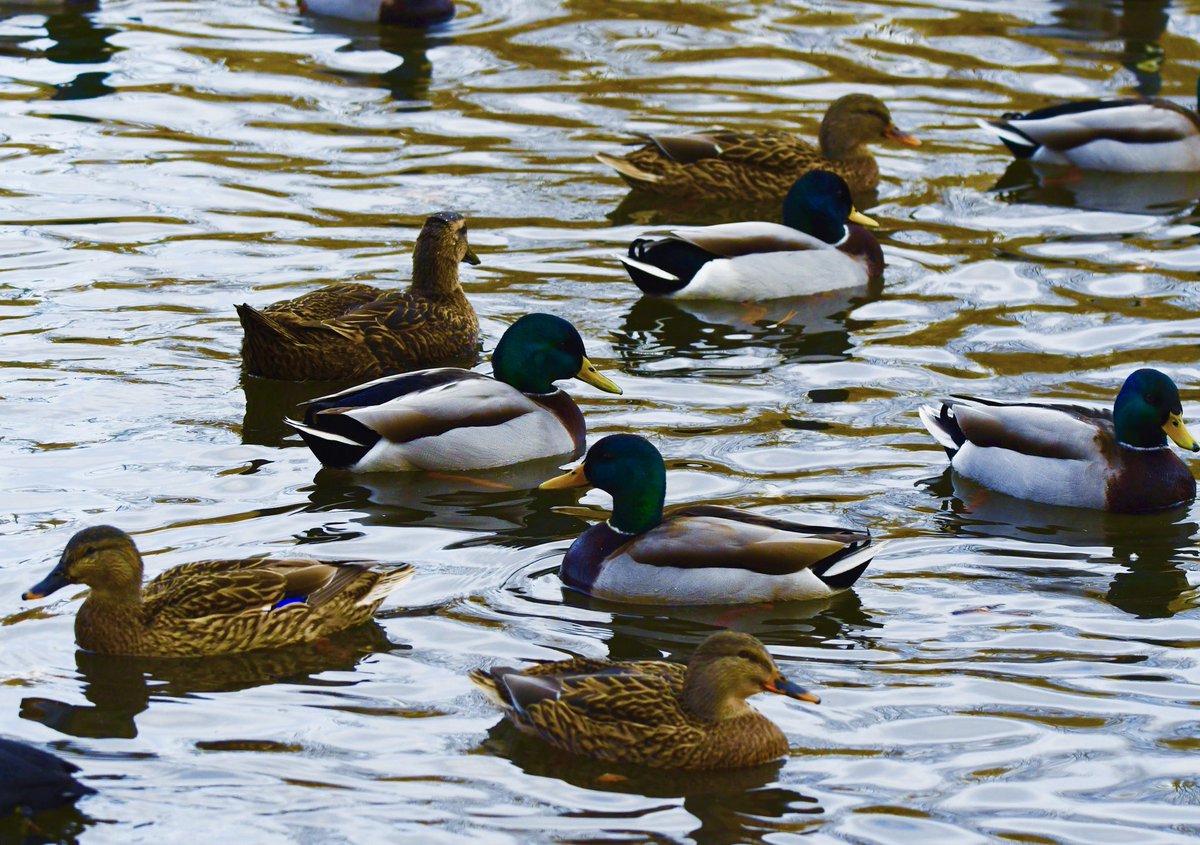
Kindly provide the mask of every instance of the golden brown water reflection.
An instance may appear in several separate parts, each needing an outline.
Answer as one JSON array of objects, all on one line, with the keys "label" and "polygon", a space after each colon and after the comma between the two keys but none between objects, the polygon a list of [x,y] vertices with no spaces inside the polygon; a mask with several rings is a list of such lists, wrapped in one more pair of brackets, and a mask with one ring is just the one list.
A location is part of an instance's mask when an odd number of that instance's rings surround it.
[{"label": "golden brown water reflection", "polygon": [[[1129,369],[1151,363],[1175,377],[1192,418],[1200,416],[1197,180],[1068,181],[1011,162],[973,120],[1062,98],[1145,90],[1192,102],[1200,59],[1200,2],[635,2],[631,0],[493,0],[463,3],[457,21],[428,35],[300,17],[284,3],[123,0],[92,6],[0,5],[0,315],[4,336],[0,515],[0,731],[63,750],[101,794],[84,802],[87,842],[167,842],[190,830],[237,842],[855,842],[1192,842],[1200,831],[1197,507],[1134,519],[1013,503],[953,479],[913,412],[919,402],[953,391],[1109,400]],[[441,208],[466,212],[483,264],[467,272],[489,350],[508,321],[534,308],[572,317],[625,396],[574,387],[595,435],[632,429],[651,435],[671,460],[669,499],[807,512],[898,539],[854,592],[824,604],[661,613],[564,597],[553,572],[559,554],[606,500],[590,493],[576,509],[561,494],[321,472],[279,418],[328,385],[284,386],[240,379],[235,302],[265,303],[338,278],[390,285],[404,276],[419,221]],[[592,154],[616,148],[630,131],[675,126],[816,127],[827,101],[851,90],[880,94],[924,147],[882,150],[877,205],[889,266],[881,287],[755,311],[639,300],[611,256],[648,223],[726,220],[744,210],[633,202]],[[414,562],[420,573],[378,628],[314,649],[186,667],[75,654],[72,594],[36,607],[19,600],[78,527],[102,521],[134,531],[153,572],[181,561],[273,551]],[[603,784],[600,769],[511,736],[464,676],[475,664],[578,653],[626,658],[685,652],[717,625],[733,625],[767,640],[786,672],[822,692],[820,708],[759,700],[795,749],[782,765],[710,778],[645,776]]]}]

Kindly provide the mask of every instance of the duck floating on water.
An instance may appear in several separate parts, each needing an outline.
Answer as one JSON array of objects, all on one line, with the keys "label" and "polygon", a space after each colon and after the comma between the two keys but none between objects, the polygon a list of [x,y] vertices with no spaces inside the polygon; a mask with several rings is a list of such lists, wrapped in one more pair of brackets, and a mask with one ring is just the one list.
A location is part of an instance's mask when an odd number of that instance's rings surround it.
[{"label": "duck floating on water", "polygon": [[743,201],[783,198],[798,178],[811,170],[820,169],[839,174],[856,194],[873,190],[879,183],[879,167],[866,145],[886,141],[919,147],[919,139],[896,128],[887,105],[872,95],[851,93],[830,104],[819,130],[819,149],[787,132],[754,133],[718,130],[670,135],[653,134],[644,136],[649,143],[621,158],[597,152],[596,159],[613,168],[633,188],[651,193],[681,197]]},{"label": "duck floating on water", "polygon": [[415,242],[411,285],[406,290],[389,292],[364,284],[336,284],[257,310],[246,304],[235,306],[245,333],[242,348],[244,368],[251,375],[288,380],[321,380],[373,378],[416,367],[473,361],[478,347],[478,319],[460,284],[459,263],[480,263],[468,244],[465,217],[452,211],[429,216]]},{"label": "duck floating on water", "polygon": [[552,384],[557,379],[575,378],[607,392],[621,394],[621,389],[598,371],[585,355],[582,338],[569,322],[554,315],[537,313],[522,316],[505,331],[492,356],[493,377],[454,367],[426,370],[381,379],[306,403],[304,421],[287,420],[325,466],[356,471],[461,470],[486,469],[559,456],[574,457],[582,452],[585,441],[585,420],[570,396]]},{"label": "duck floating on water", "polygon": [[919,415],[927,430],[947,452],[954,470],[978,483],[1011,496],[1047,504],[1133,513],[1159,510],[1184,503],[1196,497],[1196,483],[1187,465],[1167,446],[1168,437],[1181,448],[1196,453],[1200,448],[1183,423],[1181,402],[1176,384],[1161,371],[1144,367],[1126,378],[1111,411],[1066,404],[1026,402],[1006,403],[962,396],[919,408]]},{"label": "duck floating on water", "polygon": [[[1101,99],[1064,103],[1023,114],[1011,113],[998,120],[979,120],[980,126],[997,136],[1016,157],[1040,163],[1075,166],[1081,169],[1128,173],[1200,171],[1200,115],[1169,100],[1161,98],[1137,97],[1118,99]],[[1197,108],[1200,109],[1200,83],[1197,79]]]},{"label": "duck floating on water", "polygon": [[747,697],[765,691],[816,704],[820,698],[783,677],[764,644],[748,634],[725,630],[707,637],[697,648],[686,666],[659,660],[613,661],[582,658],[543,663],[521,670],[504,667],[472,671],[471,678],[521,731],[536,736],[554,747],[608,762],[690,770],[703,770],[751,766],[769,762],[789,753],[787,738],[777,726],[747,703]]},{"label": "duck floating on water", "polygon": [[882,274],[885,259],[877,240],[864,226],[877,226],[875,221],[854,210],[848,185],[839,175],[816,169],[797,179],[783,202],[783,224],[759,221],[673,229],[667,236],[635,238],[622,262],[634,283],[645,293],[682,299],[715,299],[745,302],[806,295],[865,285]]},{"label": "duck floating on water", "polygon": [[651,443],[638,435],[616,434],[597,440],[578,467],[541,485],[542,489],[596,486],[613,495],[612,518],[585,531],[569,548],[560,567],[560,577],[567,586],[596,597],[624,602],[669,605],[739,604],[824,598],[849,589],[884,544],[872,545],[868,533],[838,528],[809,526],[725,507],[702,505],[683,506],[664,513],[666,478],[663,457]]},{"label": "duck floating on water", "polygon": [[260,558],[195,562],[168,569],[143,586],[143,561],[130,535],[113,526],[97,526],[78,531],[67,544],[57,565],[48,576],[22,596],[27,600],[43,598],[70,584],[84,584],[91,588],[75,617],[75,633],[78,646],[97,653],[152,657],[193,657],[235,653],[310,642],[370,620],[384,599],[414,574],[408,563],[385,568],[359,562],[330,562]]}]

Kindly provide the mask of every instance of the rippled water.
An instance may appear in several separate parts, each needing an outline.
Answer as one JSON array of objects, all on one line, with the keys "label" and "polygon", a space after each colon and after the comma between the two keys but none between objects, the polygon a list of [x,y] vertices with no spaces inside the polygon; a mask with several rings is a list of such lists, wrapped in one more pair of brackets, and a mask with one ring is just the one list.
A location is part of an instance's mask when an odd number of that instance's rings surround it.
[{"label": "rippled water", "polygon": [[[1197,180],[1070,181],[1015,165],[973,120],[1058,99],[1141,90],[1192,101],[1200,58],[1200,2],[635,2],[631,0],[493,0],[463,3],[455,22],[428,35],[305,18],[283,2],[114,2],[93,6],[0,5],[0,292],[3,434],[0,444],[0,731],[61,750],[101,794],[82,803],[83,842],[164,842],[202,829],[213,842],[667,842],[1190,843],[1200,832],[1200,629],[1197,507],[1130,519],[1025,505],[956,481],[914,414],[920,402],[954,391],[1107,401],[1131,368],[1150,363],[1175,377],[1192,418],[1200,417]],[[821,604],[660,613],[592,603],[562,592],[553,570],[565,546],[607,503],[604,496],[467,488],[445,481],[324,473],[279,418],[324,386],[283,386],[240,378],[235,302],[266,303],[341,278],[395,285],[423,217],[442,208],[466,212],[483,265],[466,271],[489,351],[507,322],[530,310],[551,310],[579,323],[592,356],[626,389],[622,398],[573,385],[594,435],[633,429],[651,436],[672,460],[668,500],[718,502],[860,526],[896,540],[852,593]],[[647,224],[720,220],[740,211],[634,202],[592,154],[617,148],[630,130],[713,125],[815,129],[827,101],[852,90],[880,94],[924,147],[882,150],[878,205],[889,266],[881,287],[759,310],[640,301],[611,256]],[[153,572],[182,561],[270,552],[414,562],[420,572],[375,630],[356,631],[327,647],[175,665],[76,654],[71,629],[77,601],[21,602],[76,528],[102,521],[133,531]],[[610,785],[598,768],[513,736],[464,677],[477,664],[578,653],[625,658],[685,653],[717,625],[734,625],[767,640],[786,673],[821,691],[822,706],[757,699],[794,747],[782,764],[710,777],[644,775]],[[1161,47],[1162,72],[1129,69]]]}]

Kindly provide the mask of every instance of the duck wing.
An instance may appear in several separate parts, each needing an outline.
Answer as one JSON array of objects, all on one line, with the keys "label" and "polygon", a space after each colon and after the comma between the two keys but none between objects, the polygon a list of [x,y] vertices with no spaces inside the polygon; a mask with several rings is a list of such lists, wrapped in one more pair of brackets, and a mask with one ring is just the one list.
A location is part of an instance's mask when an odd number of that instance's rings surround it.
[{"label": "duck wing", "polygon": [[570,719],[602,723],[656,726],[669,719],[686,721],[676,697],[682,687],[683,667],[669,671],[639,671],[637,666],[609,664],[590,672],[571,673],[571,667],[559,665],[551,672],[541,673],[497,667],[484,673],[494,685],[494,691],[515,716],[526,724],[552,724],[567,715]]},{"label": "duck wing", "polygon": [[799,251],[830,248],[830,245],[806,233],[788,226],[768,222],[752,221],[700,227],[681,227],[671,231],[671,237],[688,242],[714,255],[727,258],[763,253]]},{"label": "duck wing", "polygon": [[983,127],[994,132],[1020,157],[1028,157],[1039,145],[1063,153],[1099,140],[1106,140],[1129,144],[1148,144],[1180,141],[1200,134],[1200,118],[1193,112],[1165,99],[1128,98],[1113,100],[1097,100],[1057,105],[1024,114],[1007,115],[1001,120],[980,122]]},{"label": "duck wing", "polygon": [[729,568],[769,575],[789,575],[808,569],[827,570],[840,559],[851,556],[871,543],[869,534],[840,528],[812,526],[717,506],[691,506],[669,512],[658,526],[632,540],[623,550],[633,561],[650,566],[694,569],[705,568]]},{"label": "duck wing", "polygon": [[945,401],[939,406],[926,406],[920,409],[921,418],[931,433],[952,455],[964,444],[1005,449],[1034,457],[1073,460],[1091,460],[1099,454],[1101,439],[1112,436],[1112,411],[1068,404],[1036,403],[1004,403],[967,397],[956,397]]},{"label": "duck wing", "polygon": [[777,131],[758,133],[713,130],[713,131],[672,135],[642,135],[664,156],[677,163],[688,164],[712,158],[770,169],[793,166],[798,157],[812,157],[818,154],[813,146],[788,133]]}]

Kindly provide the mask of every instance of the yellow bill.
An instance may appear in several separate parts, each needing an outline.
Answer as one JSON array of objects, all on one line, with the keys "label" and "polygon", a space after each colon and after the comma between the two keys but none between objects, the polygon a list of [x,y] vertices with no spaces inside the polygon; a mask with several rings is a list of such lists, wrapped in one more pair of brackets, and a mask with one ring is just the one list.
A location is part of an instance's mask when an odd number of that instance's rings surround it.
[{"label": "yellow bill", "polygon": [[539,489],[563,489],[590,486],[584,470],[585,464],[581,463],[568,472],[550,479],[539,485]]},{"label": "yellow bill", "polygon": [[1167,436],[1180,448],[1194,452],[1200,452],[1200,445],[1190,433],[1184,424],[1181,415],[1172,412],[1162,427]]},{"label": "yellow bill", "polygon": [[575,378],[606,392],[617,394],[622,394],[622,389],[609,379],[600,373],[588,359],[584,356],[580,370],[576,373]]},{"label": "yellow bill", "polygon": [[856,223],[863,226],[872,227],[879,227],[880,224],[872,218],[860,212],[856,209],[852,208],[848,218],[852,222]]}]

